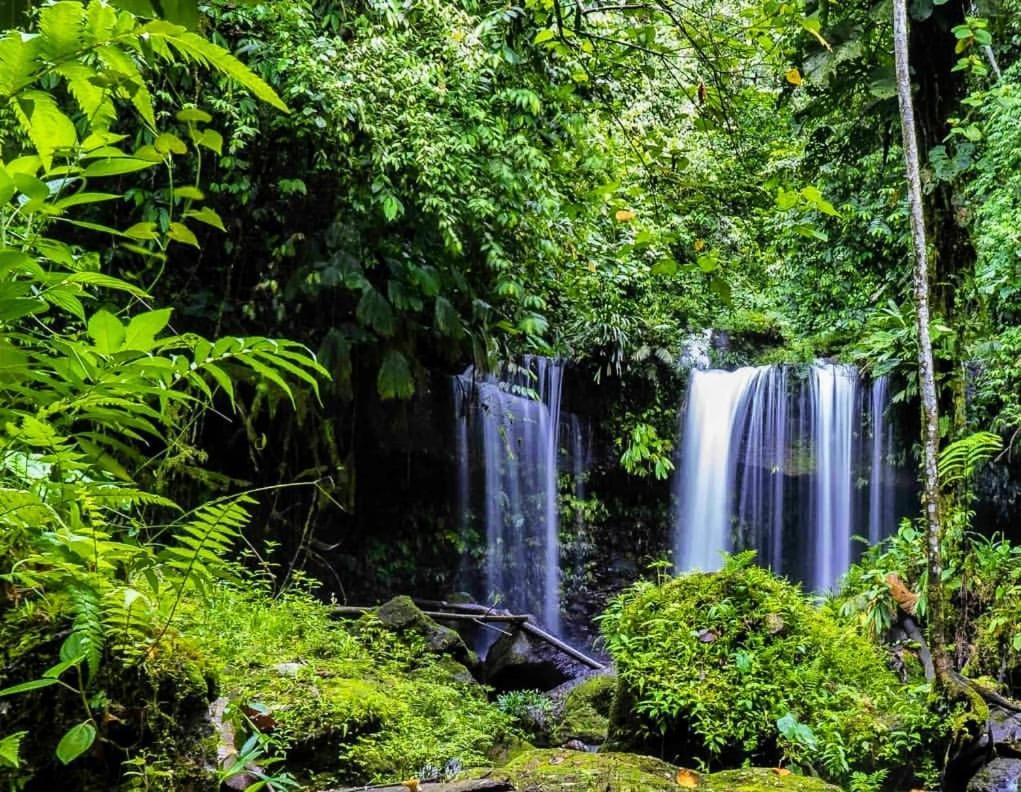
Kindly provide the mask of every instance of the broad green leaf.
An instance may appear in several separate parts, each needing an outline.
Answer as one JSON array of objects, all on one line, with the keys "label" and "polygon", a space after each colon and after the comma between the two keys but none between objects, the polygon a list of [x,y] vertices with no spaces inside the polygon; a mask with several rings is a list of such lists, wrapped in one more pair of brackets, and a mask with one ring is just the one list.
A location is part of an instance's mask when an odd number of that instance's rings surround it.
[{"label": "broad green leaf", "polygon": [[120,350],[125,340],[125,327],[116,316],[105,310],[100,310],[89,319],[88,326],[88,335],[92,338],[96,348],[100,353],[111,354]]},{"label": "broad green leaf", "polygon": [[181,243],[188,244],[197,248],[200,247],[198,240],[194,233],[185,224],[178,222],[174,222],[170,224],[168,235],[170,239]]},{"label": "broad green leaf", "polygon": [[123,343],[123,348],[147,352],[151,350],[155,343],[155,337],[167,327],[173,310],[168,308],[146,312],[132,317],[127,326]]},{"label": "broad green leaf", "polygon": [[97,160],[89,164],[82,173],[86,177],[101,177],[119,175],[145,170],[153,167],[155,163],[148,160],[132,157],[121,157]]},{"label": "broad green leaf", "polygon": [[59,108],[53,96],[47,92],[36,90],[28,90],[19,94],[16,101],[17,115],[24,130],[34,145],[46,169],[52,166],[53,157],[58,152],[71,150],[78,144],[78,138],[73,122]]},{"label": "broad green leaf", "polygon": [[216,228],[221,231],[227,231],[219,214],[209,207],[202,207],[202,209],[185,211],[183,217],[196,220],[205,224]]},{"label": "broad green leaf", "polygon": [[56,748],[56,756],[65,765],[73,761],[91,748],[95,740],[96,734],[96,728],[90,720],[74,726],[68,730],[61,739]]}]

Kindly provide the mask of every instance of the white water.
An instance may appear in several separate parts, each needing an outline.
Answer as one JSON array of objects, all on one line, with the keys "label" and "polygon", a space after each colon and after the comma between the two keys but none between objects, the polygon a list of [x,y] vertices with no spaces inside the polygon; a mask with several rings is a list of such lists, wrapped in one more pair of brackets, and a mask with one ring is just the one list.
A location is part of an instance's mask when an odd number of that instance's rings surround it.
[{"label": "white water", "polygon": [[732,550],[731,521],[736,470],[736,444],[739,440],[746,410],[748,388],[760,370],[753,368],[742,368],[735,372],[692,370],[682,436],[680,472],[676,488],[677,498],[682,507],[679,513],[675,555],[681,569],[711,571],[720,568],[723,552]]},{"label": "white water", "polygon": [[862,533],[875,543],[895,530],[894,471],[890,463],[894,435],[885,415],[888,387],[884,378],[872,382],[869,400],[864,399],[861,379],[852,367],[819,363],[812,366],[803,382],[792,368],[778,366],[692,372],[682,424],[675,484],[675,557],[679,570],[719,569],[722,552],[753,548],[761,562],[778,572],[798,578],[815,590],[829,590],[839,581],[854,557],[853,535]]},{"label": "white water", "polygon": [[812,424],[812,445],[815,461],[813,480],[813,517],[810,538],[814,558],[811,585],[817,590],[827,590],[834,586],[850,565],[853,510],[852,484],[854,435],[861,417],[855,408],[858,382],[857,372],[852,367],[816,364],[812,367],[810,377]]},{"label": "white water", "polygon": [[[466,535],[477,507],[486,541],[482,595],[486,600],[517,611],[537,614],[547,630],[556,633],[560,627],[560,583],[558,481],[560,409],[564,368],[559,362],[539,357],[526,357],[520,367],[509,367],[500,378],[489,376],[476,378],[472,369],[454,380],[455,432],[458,467],[459,528]],[[480,475],[473,476],[473,469],[481,468]],[[466,569],[466,577],[478,577]]]}]

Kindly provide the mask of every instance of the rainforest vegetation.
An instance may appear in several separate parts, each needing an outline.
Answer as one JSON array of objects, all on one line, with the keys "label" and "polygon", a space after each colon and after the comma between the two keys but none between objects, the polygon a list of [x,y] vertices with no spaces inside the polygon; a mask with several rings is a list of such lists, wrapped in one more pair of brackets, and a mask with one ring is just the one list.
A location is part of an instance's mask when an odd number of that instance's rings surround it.
[{"label": "rainforest vegetation", "polygon": [[[0,0],[0,785],[9,790],[482,790],[931,791],[1016,792],[1021,774],[1021,2],[1011,0]],[[746,377],[742,400],[696,409],[695,377],[719,370]],[[823,376],[848,383],[846,444],[832,434]],[[685,561],[712,533],[675,515],[724,514],[709,564]],[[716,480],[695,446],[735,459]]]}]

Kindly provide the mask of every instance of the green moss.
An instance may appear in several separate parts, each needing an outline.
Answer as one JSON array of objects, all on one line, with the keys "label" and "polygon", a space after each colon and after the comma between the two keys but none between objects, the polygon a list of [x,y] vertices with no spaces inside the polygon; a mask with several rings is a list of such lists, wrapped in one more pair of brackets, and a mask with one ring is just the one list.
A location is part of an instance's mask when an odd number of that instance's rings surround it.
[{"label": "green moss", "polygon": [[588,744],[602,744],[607,736],[609,725],[609,717],[617,682],[615,677],[606,675],[591,676],[572,689],[565,698],[560,721],[555,730],[555,737],[560,744],[575,739]]},{"label": "green moss", "polygon": [[490,753],[511,735],[510,719],[489,702],[484,689],[473,681],[465,666],[446,654],[435,654],[428,636],[423,634],[414,608],[403,613],[411,619],[388,625],[372,614],[355,622],[332,619],[329,607],[298,593],[273,600],[260,593],[221,588],[207,605],[190,608],[190,631],[201,636],[217,664],[223,693],[234,703],[266,714],[274,736],[288,752],[287,768],[295,773],[317,773],[317,781],[391,781],[419,774],[425,767],[440,768],[452,760],[467,766],[488,763]]},{"label": "green moss", "polygon": [[613,792],[677,792],[676,767],[656,758],[624,753],[591,753],[561,750],[536,750],[521,755],[509,763],[502,771],[517,788],[533,790],[537,792],[582,792],[587,790]]},{"label": "green moss", "polygon": [[819,779],[792,774],[786,774],[773,768],[746,768],[715,773],[705,776],[704,787],[708,792],[770,792],[774,790],[788,790],[792,792],[839,792],[839,788],[831,785]]},{"label": "green moss", "polygon": [[616,747],[650,751],[679,762],[724,767],[793,763],[840,783],[849,783],[853,774],[878,779],[887,773],[901,781],[924,768],[939,727],[939,719],[929,708],[926,686],[904,686],[889,669],[882,651],[806,599],[799,588],[753,565],[749,553],[731,559],[720,573],[691,573],[656,585],[641,582],[616,600],[603,619],[603,630],[621,680],[614,711],[611,738]]},{"label": "green moss", "polygon": [[819,780],[772,769],[752,768],[705,775],[682,769],[656,758],[637,754],[608,752],[593,753],[559,750],[534,750],[517,757],[500,771],[518,788],[532,792],[675,792],[686,788],[715,792],[839,792],[838,788]]}]

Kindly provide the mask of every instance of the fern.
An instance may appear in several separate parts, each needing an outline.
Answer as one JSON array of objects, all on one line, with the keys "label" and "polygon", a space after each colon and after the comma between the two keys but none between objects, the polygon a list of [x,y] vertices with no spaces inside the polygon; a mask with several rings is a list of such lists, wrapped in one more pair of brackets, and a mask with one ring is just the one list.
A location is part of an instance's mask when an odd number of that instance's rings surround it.
[{"label": "fern", "polygon": [[975,433],[950,444],[941,452],[938,464],[939,479],[944,487],[970,479],[981,465],[990,459],[1002,449],[1002,438],[994,433],[982,431]]},{"label": "fern", "polygon": [[72,631],[66,645],[71,648],[64,653],[83,658],[91,678],[95,677],[100,667],[106,635],[101,595],[94,589],[84,585],[75,585],[69,592],[73,613]]},{"label": "fern", "polygon": [[209,584],[223,576],[233,546],[250,520],[250,514],[247,507],[256,503],[251,496],[241,495],[204,505],[195,510],[190,518],[175,526],[173,542],[166,548],[161,555],[166,564],[180,574],[179,591],[183,592],[185,586],[193,586],[201,592],[208,590]]}]

